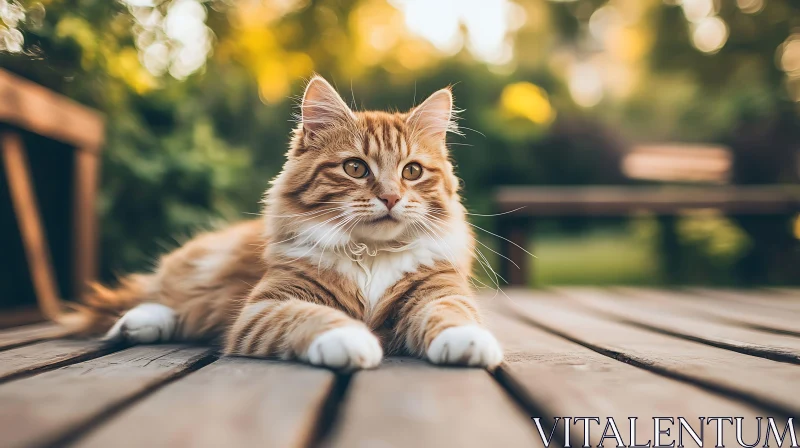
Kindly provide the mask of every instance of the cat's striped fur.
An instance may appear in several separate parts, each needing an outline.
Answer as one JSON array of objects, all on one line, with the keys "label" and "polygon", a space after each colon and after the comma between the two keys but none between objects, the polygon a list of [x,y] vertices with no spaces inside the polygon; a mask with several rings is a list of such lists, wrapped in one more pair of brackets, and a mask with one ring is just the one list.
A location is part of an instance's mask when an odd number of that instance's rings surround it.
[{"label": "cat's striped fur", "polygon": [[[473,237],[467,226],[445,140],[445,133],[452,128],[452,98],[448,88],[438,91],[409,113],[352,112],[328,83],[316,76],[308,85],[303,99],[301,122],[295,132],[284,168],[265,196],[264,218],[200,236],[163,258],[154,274],[131,276],[116,290],[101,288],[89,300],[92,329],[107,328],[114,322],[110,317],[128,311],[109,332],[109,338],[127,338],[137,342],[169,340],[220,340],[226,353],[250,356],[277,356],[337,368],[371,368],[379,364],[384,352],[413,354],[438,363],[496,366],[503,357],[496,340],[483,328],[468,280],[472,266]],[[368,174],[362,178],[351,177],[342,166],[351,158],[361,160]],[[403,177],[407,164],[418,163],[422,170],[419,179]]]}]

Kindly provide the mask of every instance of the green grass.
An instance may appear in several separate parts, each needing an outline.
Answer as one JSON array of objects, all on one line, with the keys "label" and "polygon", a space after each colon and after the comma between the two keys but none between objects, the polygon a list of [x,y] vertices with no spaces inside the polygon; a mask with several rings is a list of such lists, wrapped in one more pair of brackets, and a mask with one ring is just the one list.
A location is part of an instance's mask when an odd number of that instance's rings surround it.
[{"label": "green grass", "polygon": [[629,232],[605,232],[588,233],[583,235],[540,235],[535,238],[532,251],[537,257],[532,263],[533,278],[536,286],[559,285],[654,285],[662,283],[659,267],[659,259],[656,249],[648,241]]}]

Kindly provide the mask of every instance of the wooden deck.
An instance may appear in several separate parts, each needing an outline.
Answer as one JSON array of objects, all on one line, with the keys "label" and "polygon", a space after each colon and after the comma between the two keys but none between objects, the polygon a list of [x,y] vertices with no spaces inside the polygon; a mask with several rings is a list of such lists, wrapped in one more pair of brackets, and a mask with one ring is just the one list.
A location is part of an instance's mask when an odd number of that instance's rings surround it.
[{"label": "wooden deck", "polygon": [[[0,332],[0,447],[56,446],[101,447],[121,446],[232,447],[246,446],[429,447],[540,447],[544,445],[532,417],[540,417],[547,436],[556,417],[598,417],[602,425],[592,424],[588,442],[597,447],[609,416],[614,418],[625,443],[629,444],[629,417],[639,417],[639,444],[653,438],[652,417],[683,417],[698,431],[698,417],[728,416],[744,418],[746,442],[755,440],[756,417],[775,417],[781,430],[788,417],[800,416],[800,290],[733,291],[692,289],[673,291],[638,289],[572,289],[538,291],[508,290],[505,295],[483,296],[488,322],[506,349],[506,362],[492,374],[480,369],[440,368],[409,358],[389,358],[376,370],[347,375],[282,361],[221,357],[211,348],[176,345],[113,347],[92,341],[60,339],[60,330],[47,324]],[[573,447],[584,441],[583,422],[569,426]],[[717,428],[708,424],[703,436],[706,446],[714,446]],[[727,446],[737,446],[735,430],[729,424],[723,436]],[[556,427],[553,446],[563,446],[563,419]],[[664,444],[677,439],[677,420],[671,436],[663,436]],[[684,431],[684,445],[697,446]],[[613,438],[605,439],[606,446],[616,446]]]}]

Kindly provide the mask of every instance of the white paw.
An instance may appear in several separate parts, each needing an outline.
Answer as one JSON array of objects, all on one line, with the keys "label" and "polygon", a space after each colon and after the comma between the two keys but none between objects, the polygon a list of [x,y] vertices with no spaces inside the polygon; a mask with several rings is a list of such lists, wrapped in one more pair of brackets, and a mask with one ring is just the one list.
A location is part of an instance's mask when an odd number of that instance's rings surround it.
[{"label": "white paw", "polygon": [[500,364],[503,358],[502,349],[493,335],[488,331],[476,325],[467,325],[448,328],[442,331],[431,343],[426,353],[429,360],[436,364],[452,364],[487,367],[492,368]]},{"label": "white paw", "polygon": [[366,328],[359,326],[346,326],[327,331],[316,337],[309,346],[307,353],[307,361],[314,365],[326,366],[337,369],[349,370],[373,368],[380,364],[383,354],[379,340]]},{"label": "white paw", "polygon": [[173,337],[177,323],[177,314],[170,308],[160,304],[146,303],[138,306],[126,312],[107,333],[103,339],[109,341],[126,341],[132,343],[150,343],[168,341]]}]

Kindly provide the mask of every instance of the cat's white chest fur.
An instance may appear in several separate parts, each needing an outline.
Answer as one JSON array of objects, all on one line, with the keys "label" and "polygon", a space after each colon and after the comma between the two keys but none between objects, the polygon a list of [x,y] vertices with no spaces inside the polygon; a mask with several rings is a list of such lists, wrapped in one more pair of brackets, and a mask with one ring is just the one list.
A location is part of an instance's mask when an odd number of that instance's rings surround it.
[{"label": "cat's white chest fur", "polygon": [[338,269],[344,274],[356,280],[363,295],[372,310],[389,287],[401,280],[406,275],[414,272],[422,265],[432,265],[439,259],[433,251],[420,245],[420,247],[413,247],[400,252],[379,252],[374,256],[365,256],[360,265],[348,266],[344,262]]},{"label": "cat's white chest fur", "polygon": [[[469,256],[470,239],[466,224],[461,223],[449,229],[446,235],[435,238],[431,235],[420,236],[414,243],[401,248],[364,251],[358,257],[330,247],[323,248],[318,246],[310,248],[305,245],[286,244],[281,250],[288,256],[306,259],[324,268],[334,269],[357,284],[362,295],[366,300],[370,310],[374,309],[388,289],[407,275],[416,271],[422,266],[430,266],[440,261],[450,262],[457,267],[464,258]],[[327,235],[328,241],[339,243],[341,248],[345,242],[334,237],[327,230],[317,228],[312,232]]]}]

